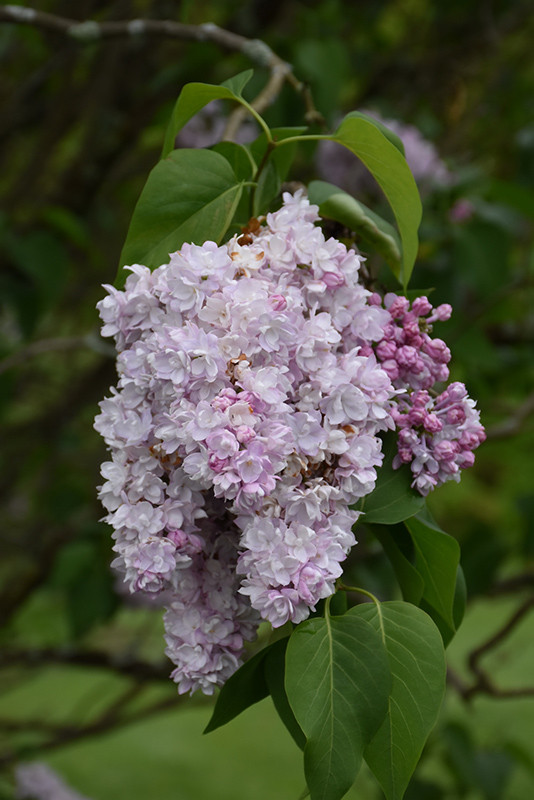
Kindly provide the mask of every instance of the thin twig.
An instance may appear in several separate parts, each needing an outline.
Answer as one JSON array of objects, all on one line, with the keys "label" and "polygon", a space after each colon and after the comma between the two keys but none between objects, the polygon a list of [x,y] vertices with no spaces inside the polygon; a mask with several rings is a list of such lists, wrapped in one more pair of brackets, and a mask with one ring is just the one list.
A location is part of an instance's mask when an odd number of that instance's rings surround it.
[{"label": "thin twig", "polygon": [[486,433],[488,439],[501,439],[510,437],[520,433],[524,423],[534,412],[534,391],[526,399],[509,417],[502,422],[488,429]]},{"label": "thin twig", "polygon": [[[0,22],[27,25],[68,37],[82,43],[92,43],[108,39],[124,37],[134,39],[145,37],[170,38],[188,41],[211,42],[225,49],[242,53],[256,66],[268,69],[271,73],[268,83],[251,104],[259,113],[276,99],[285,81],[302,97],[306,109],[305,118],[308,123],[324,124],[324,118],[315,108],[309,87],[293,74],[291,65],[283,60],[262,40],[248,38],[224,29],[211,22],[195,25],[166,20],[137,19],[122,21],[98,22],[94,20],[79,21],[21,6],[6,5],[0,8]],[[239,126],[241,118],[239,114],[231,123],[233,131]],[[228,131],[224,138],[230,138]]]},{"label": "thin twig", "polygon": [[534,686],[527,686],[506,689],[495,685],[480,663],[483,656],[493,650],[509,636],[525,616],[534,606],[534,596],[530,596],[520,605],[503,625],[488,639],[470,652],[467,660],[469,668],[475,679],[473,683],[469,685],[464,681],[452,670],[448,670],[448,683],[456,689],[465,701],[470,701],[476,694],[483,694],[500,699],[515,699],[529,697],[534,697]]},{"label": "thin twig", "polygon": [[115,350],[105,343],[101,341],[97,335],[93,334],[71,337],[58,337],[45,339],[32,342],[16,351],[11,355],[0,361],[0,374],[12,368],[23,364],[28,360],[45,353],[67,351],[78,349],[90,349],[101,354],[116,356]]},{"label": "thin twig", "polygon": [[35,726],[36,722],[38,726],[37,730],[52,733],[52,738],[32,747],[24,746],[18,751],[11,750],[0,756],[0,766],[6,766],[13,763],[23,756],[27,756],[29,750],[32,754],[53,750],[70,743],[95,736],[111,730],[115,730],[153,715],[170,708],[179,706],[186,702],[190,703],[190,699],[176,694],[158,701],[127,715],[111,714],[107,710],[95,721],[87,725],[75,727],[62,725],[52,726],[33,720],[26,720],[26,726],[17,720],[0,719],[0,728],[16,732],[36,730]]},{"label": "thin twig", "polygon": [[514,612],[504,625],[492,636],[485,642],[473,650],[470,655],[468,663],[472,671],[476,672],[480,658],[485,654],[494,648],[509,636],[522,619],[534,606],[534,596],[529,596]]},{"label": "thin twig", "polygon": [[534,571],[527,571],[503,580],[493,585],[487,593],[490,596],[497,596],[505,594],[509,594],[521,591],[526,588],[534,588]]},{"label": "thin twig", "polygon": [[154,664],[139,659],[113,655],[102,651],[52,648],[42,649],[21,649],[5,650],[0,656],[0,668],[4,668],[17,665],[32,669],[45,664],[67,664],[82,667],[103,668],[142,681],[169,681],[171,663]]}]

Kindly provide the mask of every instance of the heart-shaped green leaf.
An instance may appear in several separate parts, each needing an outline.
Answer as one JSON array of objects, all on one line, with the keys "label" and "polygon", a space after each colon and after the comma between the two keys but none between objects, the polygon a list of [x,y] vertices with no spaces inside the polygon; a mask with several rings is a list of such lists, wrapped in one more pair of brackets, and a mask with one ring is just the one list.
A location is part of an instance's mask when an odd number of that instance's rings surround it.
[{"label": "heart-shaped green leaf", "polygon": [[[168,256],[186,242],[201,244],[208,239],[220,243],[231,223],[243,189],[243,181],[238,181],[229,163],[222,155],[208,150],[183,149],[174,151],[156,165],[150,173],[134,211],[120,260],[120,266],[138,263],[154,268],[168,262]],[[124,273],[120,269],[116,284],[121,286],[124,281]]]},{"label": "heart-shaped green leaf", "polygon": [[402,244],[402,268],[395,273],[405,288],[408,283],[418,251],[418,239],[417,232],[422,214],[422,209],[418,189],[412,174],[402,153],[392,139],[392,135],[386,136],[375,120],[358,113],[353,113],[346,116],[336,131],[329,138],[347,147],[365,164],[383,191],[393,211],[399,231]]},{"label": "heart-shaped green leaf", "polygon": [[408,519],[404,523],[410,534],[415,547],[415,567],[423,579],[425,584],[423,600],[440,615],[442,619],[451,630],[455,632],[454,611],[454,605],[460,549],[456,540],[444,532],[434,523],[423,516],[418,516]]},{"label": "heart-shaped green leaf", "polygon": [[[258,165],[262,164],[269,147],[268,160],[263,166],[254,195],[253,215],[258,216],[267,212],[271,203],[279,194],[282,183],[286,178],[296,153],[297,143],[290,143],[282,147],[271,149],[271,144],[267,139],[266,133],[262,132],[249,147],[251,154]],[[302,127],[281,127],[271,129],[272,141],[277,142],[290,139],[303,133],[307,129]]]},{"label": "heart-shaped green leaf", "polygon": [[364,499],[362,506],[365,516],[361,518],[364,523],[385,524],[390,525],[404,520],[418,513],[424,507],[424,498],[411,487],[412,474],[408,467],[403,465],[398,469],[393,469],[393,460],[397,451],[396,437],[389,433],[383,440],[384,461],[379,469],[375,489]]},{"label": "heart-shaped green leaf", "polygon": [[247,106],[241,95],[243,90],[253,74],[253,70],[248,70],[235,76],[231,79],[219,85],[214,85],[202,83],[189,83],[184,86],[175,104],[165,135],[161,158],[165,158],[175,147],[176,136],[188,121],[206,105],[213,100],[220,99],[232,100]]},{"label": "heart-shaped green leaf", "polygon": [[306,743],[306,738],[295,717],[289,703],[285,689],[285,657],[289,636],[272,643],[264,661],[264,669],[265,679],[274,705],[279,716],[298,747],[303,750]]},{"label": "heart-shaped green leaf", "polygon": [[409,557],[413,552],[413,544],[405,527],[401,524],[395,525],[371,525],[370,529],[382,546],[393,568],[404,598],[408,602],[418,606],[423,596],[425,584],[422,577]]},{"label": "heart-shaped green leaf", "polygon": [[400,274],[402,257],[402,249],[398,234],[393,226],[362,203],[333,184],[322,181],[312,181],[308,188],[308,196],[311,202],[318,205],[321,216],[341,223],[356,233],[364,244],[371,245],[388,263],[396,275]]},{"label": "heart-shaped green leaf", "polygon": [[401,800],[416,766],[426,740],[436,721],[441,705],[445,689],[446,668],[443,645],[439,631],[428,615],[411,604],[397,601],[380,604],[362,604],[350,610],[350,614],[368,621],[381,635],[387,651],[392,678],[392,685],[387,715],[365,752],[365,759],[382,786],[388,800]]},{"label": "heart-shaped green leaf", "polygon": [[304,622],[295,629],[287,646],[285,687],[292,710],[307,739],[304,755],[305,773],[312,800],[339,800],[350,788],[360,767],[364,750],[376,732],[386,713],[391,681],[387,654],[381,636],[370,623],[349,613],[339,617],[318,618]]},{"label": "heart-shaped green leaf", "polygon": [[270,648],[269,646],[264,648],[247,661],[225,682],[220,691],[210,720],[203,733],[208,733],[228,723],[247,708],[268,696],[269,692],[264,674],[264,662]]}]

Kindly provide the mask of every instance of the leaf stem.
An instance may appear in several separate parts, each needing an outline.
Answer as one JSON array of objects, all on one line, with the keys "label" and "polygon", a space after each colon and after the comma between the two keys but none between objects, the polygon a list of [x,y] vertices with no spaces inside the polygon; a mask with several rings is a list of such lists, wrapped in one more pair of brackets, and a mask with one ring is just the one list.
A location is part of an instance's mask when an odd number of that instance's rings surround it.
[{"label": "leaf stem", "polygon": [[359,593],[364,595],[370,598],[377,607],[380,606],[380,601],[370,592],[360,587],[356,587],[348,586],[342,583],[338,583],[338,588],[345,591],[349,591]]},{"label": "leaf stem", "polygon": [[375,604],[379,619],[380,631],[384,645],[386,644],[385,632],[381,604],[379,600],[370,592],[366,590],[359,587],[355,587],[345,586],[343,583],[338,584],[338,588],[346,591],[350,591],[360,593],[370,598],[373,602]]},{"label": "leaf stem", "polygon": [[266,149],[261,161],[253,178],[253,187],[250,194],[249,211],[249,215],[251,218],[254,214],[254,203],[256,191],[261,174],[265,167],[272,152],[276,148],[276,143],[271,136],[268,140]]},{"label": "leaf stem", "polygon": [[242,106],[248,110],[248,111],[256,120],[265,133],[269,143],[273,143],[271,132],[269,127],[261,115],[256,111],[252,105],[243,99],[239,97],[239,101]]},{"label": "leaf stem", "polygon": [[324,134],[302,134],[297,136],[288,137],[279,141],[275,142],[275,146],[278,147],[283,146],[284,144],[307,141],[326,140],[332,140],[334,135]]}]

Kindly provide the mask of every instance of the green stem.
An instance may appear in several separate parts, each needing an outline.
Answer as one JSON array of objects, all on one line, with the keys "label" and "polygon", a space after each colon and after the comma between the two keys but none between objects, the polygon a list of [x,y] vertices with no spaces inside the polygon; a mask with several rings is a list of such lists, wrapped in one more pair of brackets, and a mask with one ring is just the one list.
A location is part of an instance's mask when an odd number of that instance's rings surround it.
[{"label": "green stem", "polygon": [[276,147],[279,147],[289,143],[301,142],[306,141],[329,140],[333,139],[332,135],[326,134],[304,134],[286,138],[274,143]]},{"label": "green stem", "polygon": [[248,103],[242,99],[238,100],[249,112],[256,120],[265,133],[268,141],[273,143],[272,135],[269,127],[265,121],[257,111]]},{"label": "green stem", "polygon": [[348,586],[342,583],[338,583],[338,588],[345,591],[349,591],[359,593],[364,595],[370,598],[377,607],[381,606],[380,605],[380,601],[370,592],[360,587],[356,587]]},{"label": "green stem", "polygon": [[276,148],[276,143],[270,137],[265,152],[254,176],[253,181],[254,185],[250,194],[249,213],[250,218],[254,215],[254,205],[255,195],[258,184],[259,178],[265,167],[272,152]]}]

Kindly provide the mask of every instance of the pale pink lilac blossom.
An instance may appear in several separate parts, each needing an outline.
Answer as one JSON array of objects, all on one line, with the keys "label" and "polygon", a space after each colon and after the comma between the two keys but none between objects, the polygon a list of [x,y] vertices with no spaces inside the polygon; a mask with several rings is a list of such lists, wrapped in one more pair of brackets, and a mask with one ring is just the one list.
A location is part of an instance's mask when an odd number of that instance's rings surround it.
[{"label": "pale pink lilac blossom", "polygon": [[[316,224],[318,211],[301,192],[284,195],[284,204],[245,240],[236,236],[226,244],[185,245],[152,273],[140,264],[130,268],[123,292],[107,286],[109,295],[98,304],[106,335],[116,338],[119,380],[94,422],[111,451],[111,459],[102,466],[101,498],[114,531],[115,566],[132,592],[165,597],[165,637],[179,691],[213,692],[241,664],[244,643],[252,639],[262,618],[276,627],[305,619],[321,600],[331,595],[355,539],[352,529],[360,513],[350,508],[373,490],[383,458],[380,434],[399,426],[404,437],[411,394],[446,377],[448,349],[426,333],[434,319],[446,319],[449,307],[434,309],[421,298],[412,305],[390,294],[383,300],[359,283],[360,256],[335,239],[327,239]],[[421,454],[412,447],[417,489],[426,491],[423,475],[440,482],[467,464],[476,432],[468,401],[461,397],[452,407],[468,409],[458,451],[450,426],[436,443],[434,457],[438,469],[420,468]],[[428,414],[439,419],[449,412],[440,406]]]}]

